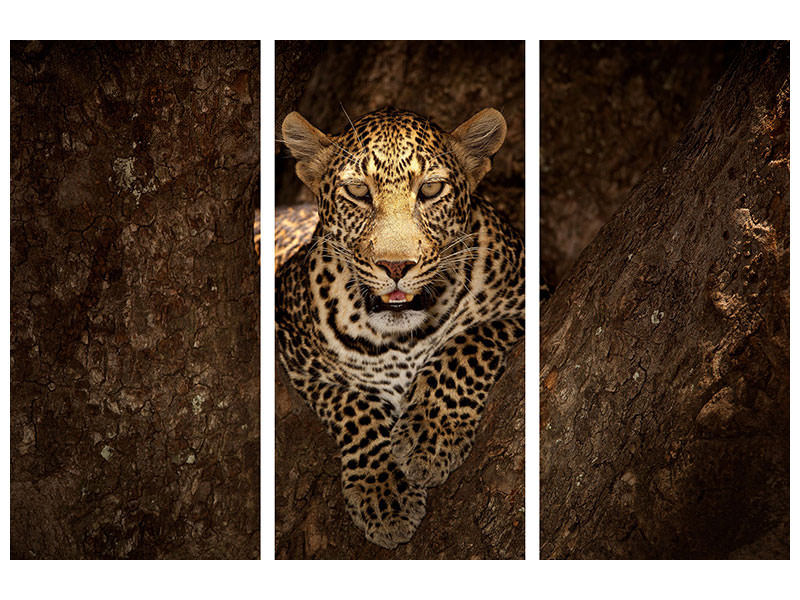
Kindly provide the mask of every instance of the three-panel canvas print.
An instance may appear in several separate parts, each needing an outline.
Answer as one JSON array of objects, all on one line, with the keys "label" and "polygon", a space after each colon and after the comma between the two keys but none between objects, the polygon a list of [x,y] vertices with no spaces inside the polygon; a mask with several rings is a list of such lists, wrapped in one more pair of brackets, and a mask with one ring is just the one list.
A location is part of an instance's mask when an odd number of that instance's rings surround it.
[{"label": "three-panel canvas print", "polygon": [[784,559],[789,557],[789,42],[545,41],[12,41],[10,45],[10,558],[19,559]]}]

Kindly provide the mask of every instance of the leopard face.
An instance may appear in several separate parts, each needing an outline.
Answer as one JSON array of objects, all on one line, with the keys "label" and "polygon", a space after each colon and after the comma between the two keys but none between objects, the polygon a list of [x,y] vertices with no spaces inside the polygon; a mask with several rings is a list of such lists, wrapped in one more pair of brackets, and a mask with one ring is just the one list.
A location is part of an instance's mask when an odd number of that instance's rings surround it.
[{"label": "leopard face", "polygon": [[330,249],[348,264],[367,308],[367,323],[377,334],[404,334],[423,327],[432,314],[430,310],[454,284],[447,267],[458,258],[459,243],[468,238],[467,227],[471,209],[471,192],[489,168],[489,158],[505,139],[505,121],[497,111],[488,108],[450,134],[427,119],[414,113],[388,108],[363,116],[340,136],[325,136],[295,112],[286,117],[283,129],[284,139],[298,159],[297,173],[316,195],[323,240],[329,241]]}]

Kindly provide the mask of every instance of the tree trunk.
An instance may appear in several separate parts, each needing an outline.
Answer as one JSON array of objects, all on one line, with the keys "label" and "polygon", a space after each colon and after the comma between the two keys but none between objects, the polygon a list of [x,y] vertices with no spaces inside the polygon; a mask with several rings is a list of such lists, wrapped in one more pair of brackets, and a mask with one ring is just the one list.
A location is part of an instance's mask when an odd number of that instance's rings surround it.
[{"label": "tree trunk", "polygon": [[259,553],[259,277],[252,239],[252,223],[259,173],[259,43],[125,43],[11,43],[11,88],[11,556],[17,558],[257,558]]},{"label": "tree trunk", "polygon": [[525,466],[524,385],[524,346],[521,342],[509,354],[506,374],[492,388],[470,457],[441,486],[428,489],[427,515],[410,541],[391,551],[368,542],[347,515],[341,488],[338,449],[316,416],[293,391],[280,365],[276,362],[278,377],[276,393],[276,559],[523,559],[525,550],[524,477]]},{"label": "tree trunk", "polygon": [[634,189],[625,205],[600,232],[544,307],[541,319],[541,474],[541,558],[788,558],[789,298],[788,140],[789,102],[788,44],[748,44],[665,159]]}]

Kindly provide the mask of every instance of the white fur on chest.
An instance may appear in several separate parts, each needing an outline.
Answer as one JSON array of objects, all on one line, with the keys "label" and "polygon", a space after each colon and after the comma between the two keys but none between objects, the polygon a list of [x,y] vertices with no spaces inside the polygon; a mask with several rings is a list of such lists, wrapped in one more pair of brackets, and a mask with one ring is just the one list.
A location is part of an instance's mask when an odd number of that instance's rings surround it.
[{"label": "white fur on chest", "polygon": [[391,350],[375,357],[361,356],[355,361],[346,365],[346,377],[354,383],[378,390],[378,395],[391,403],[397,415],[402,414],[409,404],[409,391],[414,380],[425,364],[433,349],[430,344],[421,344],[419,348],[413,348],[408,352],[403,352]]}]

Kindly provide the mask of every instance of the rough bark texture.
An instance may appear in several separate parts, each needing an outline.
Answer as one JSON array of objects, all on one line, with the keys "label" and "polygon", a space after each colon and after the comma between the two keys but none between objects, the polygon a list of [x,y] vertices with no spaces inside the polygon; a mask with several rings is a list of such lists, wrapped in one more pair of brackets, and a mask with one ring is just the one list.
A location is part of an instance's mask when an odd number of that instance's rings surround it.
[{"label": "rough bark texture", "polygon": [[[524,353],[522,343],[510,355],[507,373],[493,389],[470,458],[440,487],[429,490],[426,517],[410,542],[388,551],[366,541],[347,515],[341,490],[338,450],[310,409],[279,379],[276,388],[276,558],[524,558]],[[451,130],[485,106],[500,109],[508,123],[508,138],[493,162],[493,168],[481,184],[481,190],[524,232],[524,43],[517,42],[277,42],[276,53],[276,139],[280,139],[280,125],[286,114],[297,109],[323,131],[341,132],[348,124],[340,102],[352,118],[389,104],[430,116],[441,126]],[[279,142],[276,146],[277,205],[314,202],[294,174],[294,161]]]},{"label": "rough bark texture", "polygon": [[586,42],[540,42],[540,156],[541,278],[553,290],[569,271],[580,253],[621,205],[649,167],[668,151],[735,56],[739,44],[727,42]]},{"label": "rough bark texture", "polygon": [[259,43],[130,43],[13,43],[11,50],[11,556],[17,558],[256,558],[259,554],[259,400],[258,269],[252,241],[253,202],[259,187]]},{"label": "rough bark texture", "polygon": [[541,328],[541,556],[547,558],[788,558],[789,261],[788,212],[789,93],[788,44],[751,44],[732,65],[664,160],[647,174],[620,211],[603,228],[544,307]]},{"label": "rough bark texture", "polygon": [[276,559],[520,559],[525,557],[524,469],[525,446],[524,401],[524,347],[520,343],[509,355],[507,372],[492,389],[472,452],[463,465],[453,473],[443,485],[429,490],[426,516],[411,541],[393,550],[386,550],[368,542],[352,522],[346,511],[341,489],[338,449],[317,418],[291,388],[280,365],[276,363],[276,373],[280,373],[276,393]]}]

